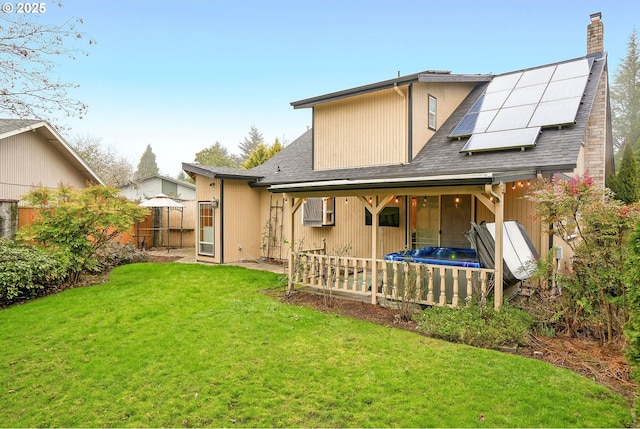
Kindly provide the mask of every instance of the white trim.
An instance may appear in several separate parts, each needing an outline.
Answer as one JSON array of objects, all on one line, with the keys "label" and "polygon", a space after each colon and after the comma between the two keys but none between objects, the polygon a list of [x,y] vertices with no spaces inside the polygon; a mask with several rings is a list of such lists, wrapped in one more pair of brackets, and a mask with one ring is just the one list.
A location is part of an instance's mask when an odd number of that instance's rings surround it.
[{"label": "white trim", "polygon": [[433,182],[449,180],[489,179],[493,179],[496,173],[469,173],[467,174],[429,176],[396,178],[378,179],[359,179],[353,180],[349,179],[345,179],[311,182],[304,182],[276,185],[272,185],[267,189],[276,191],[280,189],[291,189],[313,187],[340,186],[368,185],[389,184],[406,184],[414,182]]}]

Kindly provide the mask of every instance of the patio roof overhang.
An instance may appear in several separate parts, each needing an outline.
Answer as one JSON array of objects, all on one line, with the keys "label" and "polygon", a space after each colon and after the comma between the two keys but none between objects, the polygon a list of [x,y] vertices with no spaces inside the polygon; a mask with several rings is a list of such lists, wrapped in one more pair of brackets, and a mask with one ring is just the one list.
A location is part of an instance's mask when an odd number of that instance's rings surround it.
[{"label": "patio roof overhang", "polygon": [[444,188],[453,187],[481,186],[535,178],[537,173],[535,170],[525,170],[523,171],[472,173],[425,176],[418,176],[391,178],[354,179],[344,179],[277,184],[272,185],[267,189],[272,192],[280,192],[294,194],[320,192],[347,194],[351,192],[359,194],[363,191],[383,191],[387,193],[397,189],[416,188],[433,188],[432,191],[438,191]]}]

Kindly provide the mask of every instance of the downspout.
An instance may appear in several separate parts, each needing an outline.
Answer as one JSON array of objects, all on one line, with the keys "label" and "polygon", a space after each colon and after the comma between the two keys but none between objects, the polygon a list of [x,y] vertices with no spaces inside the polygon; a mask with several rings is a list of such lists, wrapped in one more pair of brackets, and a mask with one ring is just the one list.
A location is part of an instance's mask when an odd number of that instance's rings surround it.
[{"label": "downspout", "polygon": [[220,264],[224,264],[224,209],[223,211],[224,203],[224,179],[220,179],[220,200],[219,204],[220,218]]},{"label": "downspout", "polygon": [[411,162],[413,159],[413,101],[413,84],[408,85],[408,99],[407,103],[408,109],[407,119],[408,129],[407,143],[408,147],[408,162]]},{"label": "downspout", "polygon": [[313,106],[312,109],[312,126],[311,147],[311,162],[312,170],[316,170],[315,159],[315,114],[316,116],[315,110],[315,106]]},{"label": "downspout", "polygon": [[495,262],[494,293],[494,310],[500,311],[503,300],[503,283],[504,277],[503,272],[503,234],[504,212],[504,199],[505,185],[501,182],[494,185],[485,185],[485,192],[494,197],[495,201],[494,205],[495,211],[495,254],[494,258]]}]

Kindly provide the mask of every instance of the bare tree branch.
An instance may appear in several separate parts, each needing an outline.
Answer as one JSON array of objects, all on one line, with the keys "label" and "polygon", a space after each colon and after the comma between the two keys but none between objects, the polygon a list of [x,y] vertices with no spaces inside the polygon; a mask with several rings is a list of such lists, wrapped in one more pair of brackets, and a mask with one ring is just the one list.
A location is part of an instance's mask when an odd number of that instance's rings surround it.
[{"label": "bare tree branch", "polygon": [[29,21],[28,15],[16,15],[0,14],[0,110],[4,115],[25,119],[42,119],[51,120],[51,116],[59,116],[60,112],[69,117],[83,117],[87,110],[87,105],[69,96],[67,92],[78,87],[76,83],[62,81],[55,73],[56,57],[62,56],[72,60],[82,56],[87,56],[88,52],[81,48],[78,44],[94,45],[95,41],[76,28],[83,22],[78,18],[73,18],[60,25],[43,24]]}]

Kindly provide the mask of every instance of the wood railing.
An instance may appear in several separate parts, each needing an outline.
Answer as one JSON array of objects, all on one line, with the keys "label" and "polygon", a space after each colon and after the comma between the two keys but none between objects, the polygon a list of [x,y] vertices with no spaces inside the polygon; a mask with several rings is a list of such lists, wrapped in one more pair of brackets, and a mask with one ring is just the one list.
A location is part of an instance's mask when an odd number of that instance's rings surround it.
[{"label": "wood railing", "polygon": [[418,304],[456,307],[468,301],[475,295],[485,297],[492,287],[494,269],[458,267],[408,262],[377,260],[378,272],[376,280],[372,282],[372,260],[368,258],[359,258],[343,256],[335,256],[303,252],[295,252],[294,257],[293,282],[298,285],[307,286],[330,292],[339,291],[365,296],[371,296],[372,291],[380,298],[390,300],[409,300]]}]

